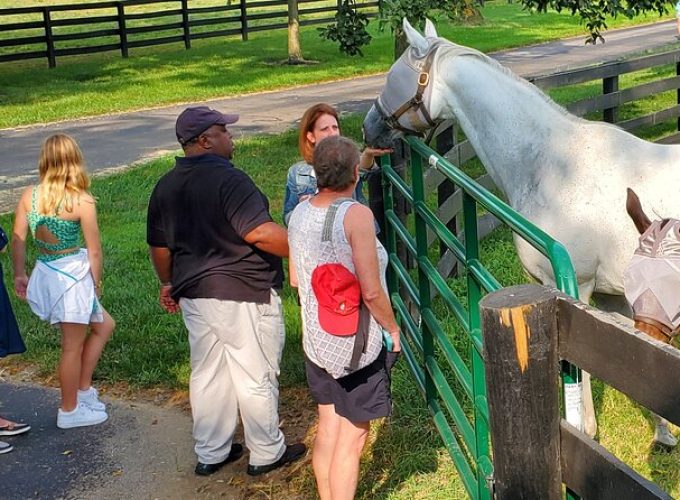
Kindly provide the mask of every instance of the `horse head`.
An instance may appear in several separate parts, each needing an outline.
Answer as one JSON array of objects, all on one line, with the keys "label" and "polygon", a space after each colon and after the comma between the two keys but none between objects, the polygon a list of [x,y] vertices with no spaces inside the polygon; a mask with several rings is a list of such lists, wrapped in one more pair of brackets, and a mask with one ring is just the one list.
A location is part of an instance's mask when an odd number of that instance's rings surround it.
[{"label": "horse head", "polygon": [[384,148],[390,147],[395,139],[405,134],[419,135],[436,126],[437,111],[433,105],[434,84],[433,71],[437,48],[442,44],[432,23],[426,19],[425,37],[414,29],[404,17],[403,29],[410,46],[392,66],[387,76],[385,86],[366,116],[363,125],[365,143],[370,146]]},{"label": "horse head", "polygon": [[642,209],[639,198],[633,190],[627,188],[626,210],[640,234],[639,245],[624,273],[624,281],[625,295],[634,312],[635,328],[665,343],[670,343],[680,329],[680,299],[677,292],[680,282],[680,219],[660,219],[651,221]]}]

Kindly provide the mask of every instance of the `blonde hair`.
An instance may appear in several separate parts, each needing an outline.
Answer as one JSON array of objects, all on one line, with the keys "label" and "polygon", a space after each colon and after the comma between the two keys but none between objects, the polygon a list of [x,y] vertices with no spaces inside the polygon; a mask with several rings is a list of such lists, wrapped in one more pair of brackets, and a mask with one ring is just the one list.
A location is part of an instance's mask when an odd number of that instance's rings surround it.
[{"label": "blonde hair", "polygon": [[55,214],[61,207],[68,212],[73,212],[74,199],[87,192],[90,186],[90,180],[85,169],[83,155],[75,140],[64,134],[55,134],[46,139],[42,145],[38,165],[41,189],[40,194],[39,210],[42,214],[49,215]]}]

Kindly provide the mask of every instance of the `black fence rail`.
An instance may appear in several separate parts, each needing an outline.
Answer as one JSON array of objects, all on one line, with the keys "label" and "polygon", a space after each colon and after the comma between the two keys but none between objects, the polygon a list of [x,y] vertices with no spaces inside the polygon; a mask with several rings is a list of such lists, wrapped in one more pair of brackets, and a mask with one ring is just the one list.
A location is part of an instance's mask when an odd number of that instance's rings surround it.
[{"label": "black fence rail", "polygon": [[[274,30],[288,28],[288,0],[224,0],[211,5],[198,6],[195,0],[119,0],[94,3],[0,9],[0,62],[46,58],[50,68],[56,67],[56,57],[119,50],[123,57],[128,57],[130,49],[173,43],[184,43],[185,49],[190,49],[192,40],[238,35],[246,42],[250,32]],[[331,23],[338,9],[338,0],[298,0],[299,26]],[[379,1],[359,1],[356,6],[371,18],[378,14]]]},{"label": "black fence rail", "polygon": [[[676,49],[667,52],[607,63],[598,66],[582,68],[529,78],[532,83],[543,89],[548,89],[601,80],[603,92],[599,95],[567,104],[566,109],[578,116],[601,112],[603,121],[614,123],[627,131],[632,132],[673,119],[678,119],[676,130],[680,130],[680,51]],[[670,107],[655,111],[647,115],[621,120],[619,111],[622,106],[651,96],[670,91],[676,94],[675,104]],[[619,87],[620,77],[627,74],[652,68],[659,76],[654,80],[623,89]],[[656,141],[662,143],[680,143],[680,131]],[[674,66],[673,75],[666,75],[661,71],[662,66]]]}]

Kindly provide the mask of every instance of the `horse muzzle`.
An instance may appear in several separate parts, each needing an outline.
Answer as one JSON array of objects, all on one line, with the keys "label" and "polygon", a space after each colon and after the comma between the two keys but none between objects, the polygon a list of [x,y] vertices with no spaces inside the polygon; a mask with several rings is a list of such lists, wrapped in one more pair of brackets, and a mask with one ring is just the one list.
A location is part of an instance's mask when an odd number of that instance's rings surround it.
[{"label": "horse muzzle", "polygon": [[366,115],[363,124],[363,139],[365,144],[371,147],[380,148],[388,148],[392,147],[395,140],[400,134],[389,126],[384,116],[374,104]]}]

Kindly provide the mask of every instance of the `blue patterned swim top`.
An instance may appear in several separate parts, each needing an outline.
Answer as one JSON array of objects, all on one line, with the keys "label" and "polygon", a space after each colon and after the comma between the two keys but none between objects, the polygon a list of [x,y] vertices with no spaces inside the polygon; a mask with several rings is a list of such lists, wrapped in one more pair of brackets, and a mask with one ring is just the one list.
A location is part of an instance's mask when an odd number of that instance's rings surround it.
[{"label": "blue patterned swim top", "polygon": [[[37,258],[41,261],[46,262],[53,261],[68,255],[73,255],[79,252],[80,234],[80,222],[62,219],[55,215],[46,215],[38,213],[36,207],[36,198],[37,186],[34,186],[32,192],[31,210],[27,215],[28,223],[34,239],[39,249],[51,252],[61,252],[73,248],[73,252],[59,253],[45,253],[41,252]],[[40,225],[44,225],[50,233],[54,235],[59,241],[58,243],[51,243],[40,240],[36,238],[36,231]],[[58,205],[56,212],[60,209]]]}]

